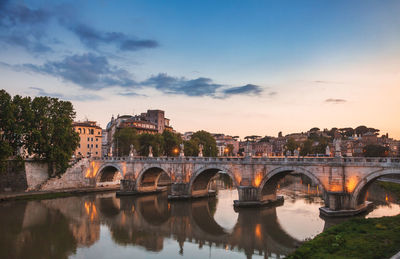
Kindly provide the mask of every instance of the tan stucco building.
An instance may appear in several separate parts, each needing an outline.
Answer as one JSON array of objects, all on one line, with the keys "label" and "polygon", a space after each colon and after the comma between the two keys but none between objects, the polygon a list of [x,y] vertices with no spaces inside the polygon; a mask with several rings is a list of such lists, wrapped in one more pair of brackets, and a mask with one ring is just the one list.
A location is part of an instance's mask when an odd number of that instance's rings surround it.
[{"label": "tan stucco building", "polygon": [[74,122],[73,125],[75,131],[79,133],[80,138],[80,142],[75,152],[75,155],[77,158],[82,157],[101,157],[102,152],[102,131],[101,127],[97,125],[95,121],[84,121],[82,122]]}]

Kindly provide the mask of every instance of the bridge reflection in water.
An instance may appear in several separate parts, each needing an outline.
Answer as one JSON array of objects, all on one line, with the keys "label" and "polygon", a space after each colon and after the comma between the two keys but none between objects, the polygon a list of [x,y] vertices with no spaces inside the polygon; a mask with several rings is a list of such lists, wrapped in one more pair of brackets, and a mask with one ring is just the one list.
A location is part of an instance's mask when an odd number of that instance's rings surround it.
[{"label": "bridge reflection in water", "polygon": [[[220,251],[233,250],[238,257],[243,257],[243,252],[249,259],[254,255],[283,257],[300,245],[303,238],[292,233],[293,224],[303,225],[298,208],[290,214],[295,209],[289,205],[300,201],[304,203],[297,206],[304,206],[308,203],[317,207],[321,201],[314,197],[304,198],[286,194],[286,206],[265,208],[239,210],[232,219],[233,210],[232,203],[223,198],[218,199],[214,198],[189,201],[168,201],[166,194],[116,198],[114,193],[105,193],[57,199],[25,202],[0,203],[0,230],[2,234],[0,238],[0,258],[66,258],[73,255],[79,258],[89,258],[87,251],[98,249],[97,253],[107,254],[107,250],[114,249],[122,253],[124,247],[142,247],[129,255],[134,257],[138,251],[146,255],[159,255],[164,258],[169,256],[176,257],[180,254],[185,256],[199,257],[198,252],[201,247],[211,247]],[[334,218],[327,221],[317,218],[321,222],[318,232],[331,225],[337,223]],[[387,195],[372,189],[374,197],[384,201]],[[230,215],[231,224],[219,223],[224,214]],[[230,204],[229,211],[217,211],[222,207],[220,203]],[[104,242],[105,236],[111,240],[111,244]],[[303,183],[297,186],[304,189]],[[226,190],[221,192],[228,193],[233,191]],[[79,249],[86,246],[90,249]]]}]

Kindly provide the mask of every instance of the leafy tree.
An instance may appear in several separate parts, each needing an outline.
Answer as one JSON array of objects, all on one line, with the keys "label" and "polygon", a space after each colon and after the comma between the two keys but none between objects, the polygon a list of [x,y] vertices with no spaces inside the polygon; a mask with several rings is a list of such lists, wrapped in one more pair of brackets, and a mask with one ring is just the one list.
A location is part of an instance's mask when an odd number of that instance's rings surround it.
[{"label": "leafy tree", "polygon": [[[184,141],[184,152],[185,156],[198,156],[199,151],[198,147],[199,143],[198,139],[192,139],[188,141]],[[204,152],[203,155],[205,155]]]},{"label": "leafy tree", "polygon": [[164,154],[164,152],[163,148],[164,144],[163,139],[161,134],[154,134],[144,133],[139,135],[139,151],[140,155],[144,156],[148,156],[149,152],[149,147],[152,146],[152,150],[153,156],[160,156]]},{"label": "leafy tree", "polygon": [[198,148],[199,144],[203,144],[203,155],[205,156],[212,157],[216,157],[218,153],[216,142],[215,138],[208,132],[202,130],[194,133],[189,141],[186,141],[184,145],[185,145],[185,149],[184,151],[186,156],[197,156],[199,151]]},{"label": "leafy tree", "polygon": [[269,142],[271,138],[272,137],[266,136],[262,138],[258,141],[261,142]]},{"label": "leafy tree", "polygon": [[261,136],[255,135],[250,135],[252,136],[247,136],[243,139],[246,139],[248,141],[254,142],[256,139],[260,137]]},{"label": "leafy tree", "polygon": [[79,135],[73,129],[72,122],[76,115],[71,102],[61,101],[56,98],[44,97],[36,97],[32,101],[30,97],[22,97],[18,95],[13,98],[5,91],[1,89],[0,94],[0,149],[3,157],[7,157],[12,153],[17,153],[20,148],[24,148],[27,152],[35,158],[49,162],[53,166],[50,166],[50,175],[57,175],[62,174],[69,167],[68,163],[72,155],[79,143]]},{"label": "leafy tree", "polygon": [[350,137],[354,135],[355,130],[353,128],[349,127],[345,128],[343,128],[339,129],[340,133],[345,136],[348,137]]},{"label": "leafy tree", "polygon": [[4,161],[6,159],[10,156],[12,155],[12,149],[7,142],[0,139],[0,162]]},{"label": "leafy tree", "polygon": [[299,144],[293,139],[295,138],[289,138],[287,141],[286,146],[286,150],[290,150],[292,152],[299,147]]},{"label": "leafy tree", "polygon": [[136,129],[132,128],[122,128],[124,129],[119,129],[114,135],[113,139],[114,143],[117,148],[116,152],[117,152],[118,156],[128,156],[130,151],[130,146],[133,145],[136,150],[139,150],[139,136],[137,133]]},{"label": "leafy tree", "polygon": [[76,149],[79,143],[79,134],[74,131],[72,124],[75,117],[75,112],[71,103],[66,101],[61,101],[56,98],[44,97],[35,97],[31,103],[32,120],[30,124],[31,131],[27,135],[27,144],[28,152],[38,159],[42,159],[55,166],[55,171],[53,171],[51,166],[51,175],[61,175],[68,167],[68,163],[72,155]]},{"label": "leafy tree", "polygon": [[380,145],[369,144],[371,145],[366,145],[363,150],[364,156],[367,157],[383,157],[387,156],[388,152],[388,148]]},{"label": "leafy tree", "polygon": [[[2,156],[4,159],[11,155],[10,152],[6,152],[6,150],[10,151],[11,145],[13,142],[14,138],[13,125],[15,125],[15,120],[13,110],[12,97],[4,90],[0,90],[0,137],[2,142],[1,145],[4,152]],[[11,151],[12,153],[12,148]]]},{"label": "leafy tree", "polygon": [[182,143],[182,139],[180,135],[169,131],[164,131],[162,134],[163,140],[163,144],[164,144],[163,148],[165,155],[170,156],[177,156],[178,154],[179,153],[174,151],[178,149],[179,149],[179,145]]},{"label": "leafy tree", "polygon": [[358,134],[364,135],[364,134],[369,132],[373,133],[377,133],[381,130],[373,128],[369,128],[365,126],[359,126],[355,129],[355,133]]},{"label": "leafy tree", "polygon": [[302,142],[301,151],[300,149],[300,154],[301,156],[305,156],[309,154],[312,154],[313,152],[313,141],[309,139],[307,139],[303,144]]}]

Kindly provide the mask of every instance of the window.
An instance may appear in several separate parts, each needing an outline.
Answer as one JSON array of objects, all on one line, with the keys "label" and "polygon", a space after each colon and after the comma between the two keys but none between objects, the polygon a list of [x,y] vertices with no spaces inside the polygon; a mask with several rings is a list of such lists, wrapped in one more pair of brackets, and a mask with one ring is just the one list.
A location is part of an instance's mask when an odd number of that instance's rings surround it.
[{"label": "window", "polygon": [[78,148],[82,147],[80,146],[82,145],[78,144]]},{"label": "window", "polygon": [[98,138],[96,138],[96,143],[98,140]]},{"label": "window", "polygon": [[78,128],[79,132],[80,134],[81,132],[81,128]]},{"label": "window", "polygon": [[85,135],[86,131],[85,128],[83,128],[83,132]]},{"label": "window", "polygon": [[91,144],[92,149],[93,148],[93,144]]},{"label": "window", "polygon": [[87,144],[87,147],[90,148],[90,146],[91,145]]},{"label": "window", "polygon": [[98,145],[96,143],[95,147],[98,148]]},{"label": "window", "polygon": [[91,138],[92,143],[93,142],[93,138]]},{"label": "window", "polygon": [[99,152],[96,152],[96,156],[98,153]]},{"label": "window", "polygon": [[94,134],[94,130],[92,128],[91,130],[91,134],[93,135]]},{"label": "window", "polygon": [[87,141],[90,141],[90,138],[88,136]]}]

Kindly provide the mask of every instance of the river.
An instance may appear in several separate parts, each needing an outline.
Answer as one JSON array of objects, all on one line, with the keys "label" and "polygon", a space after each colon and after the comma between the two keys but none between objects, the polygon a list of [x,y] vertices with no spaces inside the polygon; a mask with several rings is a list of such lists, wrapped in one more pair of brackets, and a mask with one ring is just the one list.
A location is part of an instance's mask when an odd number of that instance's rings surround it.
[{"label": "river", "polygon": [[[219,190],[216,198],[168,202],[166,193],[155,195],[117,198],[114,192],[92,194],[63,198],[33,201],[0,202],[1,233],[0,242],[0,258],[178,258],[281,258],[293,251],[305,240],[309,239],[322,232],[326,228],[347,219],[324,219],[320,217],[318,208],[324,205],[319,190],[299,176],[288,176],[279,185],[279,193],[285,197],[284,205],[268,208],[233,210],[233,200],[237,199],[237,191],[233,189]],[[373,184],[368,191],[368,199],[375,203],[374,210],[362,217],[376,217],[396,215],[400,213],[399,201],[377,184]]]}]

